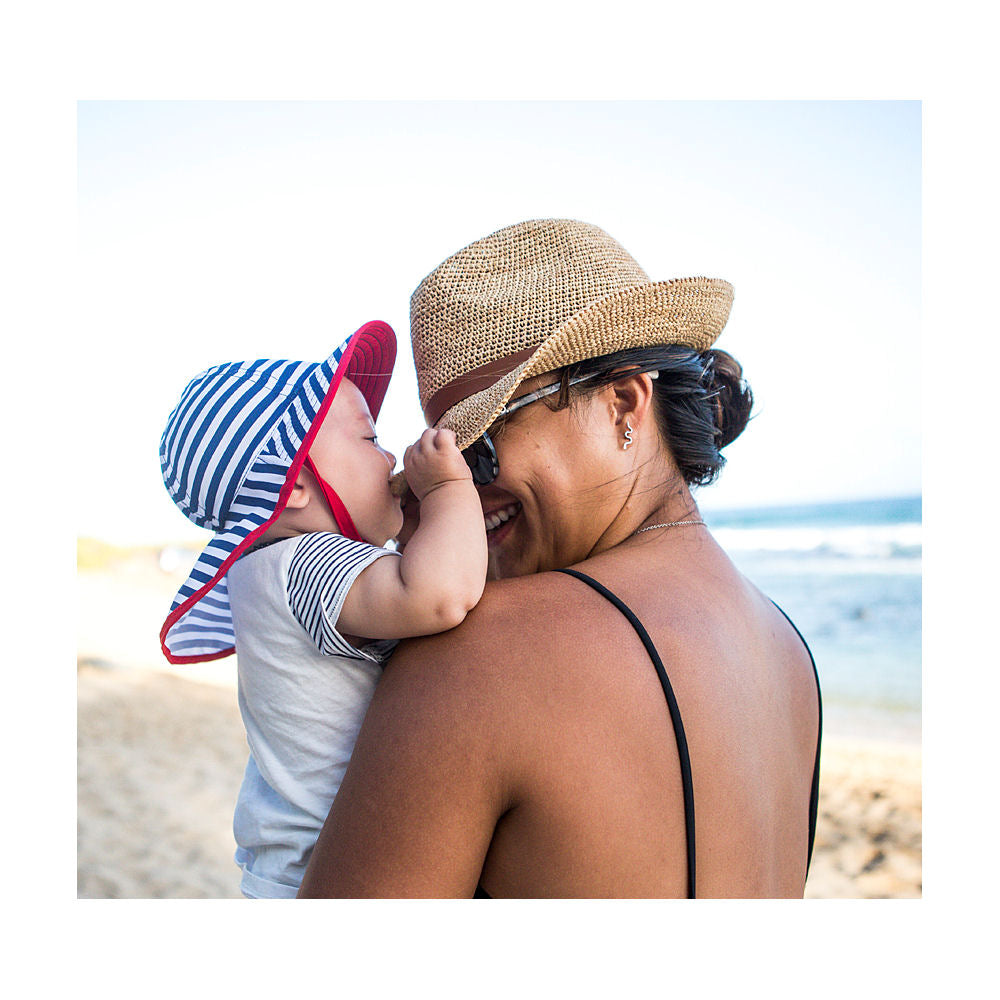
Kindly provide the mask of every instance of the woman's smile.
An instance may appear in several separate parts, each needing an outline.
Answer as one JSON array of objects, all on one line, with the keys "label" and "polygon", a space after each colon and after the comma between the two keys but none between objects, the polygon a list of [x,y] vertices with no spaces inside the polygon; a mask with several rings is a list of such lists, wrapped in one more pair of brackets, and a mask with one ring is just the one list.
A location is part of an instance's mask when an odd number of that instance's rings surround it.
[{"label": "woman's smile", "polygon": [[521,509],[521,505],[517,501],[513,501],[499,508],[494,507],[489,513],[484,512],[484,517],[488,543],[495,544],[508,534],[511,523],[517,516]]},{"label": "woman's smile", "polygon": [[489,557],[488,578],[497,579],[520,575],[525,571],[519,566],[531,533],[525,534],[526,528],[520,527],[526,518],[522,501],[510,491],[492,485],[479,488]]}]

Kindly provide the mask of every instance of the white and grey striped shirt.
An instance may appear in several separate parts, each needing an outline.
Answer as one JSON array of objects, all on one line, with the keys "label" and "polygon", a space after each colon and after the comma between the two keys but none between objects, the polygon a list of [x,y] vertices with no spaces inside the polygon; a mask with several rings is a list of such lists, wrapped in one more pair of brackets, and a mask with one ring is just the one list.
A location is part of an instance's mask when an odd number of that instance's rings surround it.
[{"label": "white and grey striped shirt", "polygon": [[[378,558],[396,553],[362,542],[358,542],[338,534],[319,532],[301,537],[289,564],[287,590],[290,610],[316,644],[321,653],[328,655],[358,656],[360,652],[340,635],[336,627],[347,593],[359,574]],[[372,632],[377,631],[377,623],[373,623]],[[385,659],[385,655],[376,654],[379,660]]]},{"label": "white and grey striped shirt", "polygon": [[360,573],[378,559],[398,553],[328,533],[315,533],[277,542],[244,554],[227,573],[235,636],[239,683],[238,696],[251,754],[234,817],[234,832],[238,845],[236,860],[244,870],[242,890],[254,897],[294,897],[311,851],[343,777],[384,661],[396,645],[396,640],[377,640],[356,649],[336,630],[344,599]]}]

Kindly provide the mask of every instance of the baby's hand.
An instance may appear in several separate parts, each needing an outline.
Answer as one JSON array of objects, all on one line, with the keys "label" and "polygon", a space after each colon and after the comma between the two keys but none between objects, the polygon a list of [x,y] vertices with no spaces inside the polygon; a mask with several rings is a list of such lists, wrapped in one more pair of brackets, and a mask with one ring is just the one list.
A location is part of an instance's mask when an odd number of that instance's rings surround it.
[{"label": "baby's hand", "polygon": [[418,499],[422,500],[431,492],[447,482],[471,480],[471,471],[456,446],[456,436],[451,430],[430,428],[424,431],[420,438],[405,451],[404,458],[405,475],[410,488]]}]

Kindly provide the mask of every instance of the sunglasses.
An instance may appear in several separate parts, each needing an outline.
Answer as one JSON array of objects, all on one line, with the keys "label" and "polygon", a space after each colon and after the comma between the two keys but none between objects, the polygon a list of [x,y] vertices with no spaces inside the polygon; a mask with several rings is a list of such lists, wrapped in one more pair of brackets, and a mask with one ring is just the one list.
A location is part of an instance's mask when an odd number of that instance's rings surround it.
[{"label": "sunglasses", "polygon": [[[461,452],[471,471],[474,482],[478,485],[485,486],[493,482],[499,474],[499,464],[495,447],[488,429],[475,441]],[[518,398],[503,408],[491,427],[495,427],[497,422],[526,406],[560,390],[562,383],[558,382]],[[649,373],[652,379],[656,379],[662,362],[656,362],[622,373],[622,377],[643,373]],[[595,377],[600,373],[595,372],[572,379],[567,384],[571,387]]]}]

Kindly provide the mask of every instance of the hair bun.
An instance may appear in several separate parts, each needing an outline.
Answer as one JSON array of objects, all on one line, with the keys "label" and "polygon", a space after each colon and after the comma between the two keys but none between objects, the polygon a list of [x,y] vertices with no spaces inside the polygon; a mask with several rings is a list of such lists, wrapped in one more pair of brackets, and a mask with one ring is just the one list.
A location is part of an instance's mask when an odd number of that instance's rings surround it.
[{"label": "hair bun", "polygon": [[701,355],[705,359],[706,389],[714,398],[714,414],[716,429],[716,447],[723,449],[740,435],[748,423],[753,403],[752,392],[743,378],[742,367],[731,355],[722,350],[710,349]]}]

